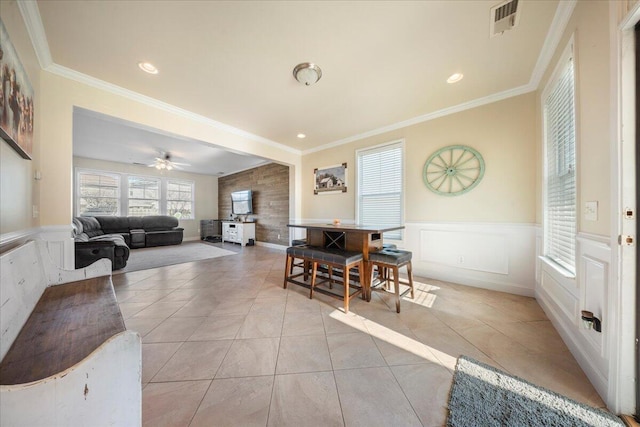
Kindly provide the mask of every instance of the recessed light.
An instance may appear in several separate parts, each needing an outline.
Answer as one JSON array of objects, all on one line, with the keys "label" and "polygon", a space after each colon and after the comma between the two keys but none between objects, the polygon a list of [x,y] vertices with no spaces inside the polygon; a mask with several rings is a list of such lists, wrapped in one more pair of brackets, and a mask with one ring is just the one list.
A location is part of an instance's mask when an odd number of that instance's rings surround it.
[{"label": "recessed light", "polygon": [[138,67],[145,72],[151,74],[158,74],[158,69],[152,64],[148,62],[138,62]]},{"label": "recessed light", "polygon": [[297,138],[302,139],[306,138],[306,135],[303,133],[299,133],[298,135],[297,133]]},{"label": "recessed light", "polygon": [[454,73],[447,79],[447,83],[451,84],[454,83],[458,82],[464,78],[462,77],[464,77],[462,73]]}]

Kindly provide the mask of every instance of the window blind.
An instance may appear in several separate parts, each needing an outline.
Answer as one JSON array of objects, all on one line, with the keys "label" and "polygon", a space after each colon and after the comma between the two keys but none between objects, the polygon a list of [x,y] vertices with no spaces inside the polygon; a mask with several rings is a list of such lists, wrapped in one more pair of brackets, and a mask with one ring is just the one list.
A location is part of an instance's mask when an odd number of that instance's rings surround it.
[{"label": "window blind", "polygon": [[577,215],[576,200],[576,161],[575,138],[575,116],[574,93],[575,89],[573,60],[570,54],[557,78],[552,83],[551,89],[544,100],[544,113],[546,156],[545,209],[545,256],[575,275],[575,248]]},{"label": "window blind", "polygon": [[[403,220],[402,202],[403,198],[403,149],[402,142],[392,144],[359,151],[357,155],[358,195],[358,222],[365,225],[396,226],[402,224]],[[386,233],[384,238],[401,240],[403,233],[399,230]]]},{"label": "window blind", "polygon": [[168,215],[176,216],[181,219],[193,219],[193,204],[194,196],[193,191],[194,187],[193,182],[183,181],[167,180],[167,205],[166,210]]},{"label": "window blind", "polygon": [[156,215],[160,214],[160,181],[156,179],[145,177],[130,176],[128,179],[128,187],[129,191],[128,200],[128,216],[135,216]]},{"label": "window blind", "polygon": [[77,201],[78,211],[79,215],[118,215],[120,211],[120,192],[119,177],[115,175],[101,173],[87,172],[80,172],[78,175],[78,197]]}]

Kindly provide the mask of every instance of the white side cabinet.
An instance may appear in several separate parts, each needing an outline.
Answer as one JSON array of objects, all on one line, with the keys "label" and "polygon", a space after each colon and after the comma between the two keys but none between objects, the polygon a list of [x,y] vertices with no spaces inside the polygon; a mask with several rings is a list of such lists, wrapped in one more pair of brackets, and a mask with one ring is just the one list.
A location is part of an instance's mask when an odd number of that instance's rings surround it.
[{"label": "white side cabinet", "polygon": [[229,242],[238,243],[245,247],[251,238],[255,241],[255,222],[229,222],[222,222],[222,242]]}]

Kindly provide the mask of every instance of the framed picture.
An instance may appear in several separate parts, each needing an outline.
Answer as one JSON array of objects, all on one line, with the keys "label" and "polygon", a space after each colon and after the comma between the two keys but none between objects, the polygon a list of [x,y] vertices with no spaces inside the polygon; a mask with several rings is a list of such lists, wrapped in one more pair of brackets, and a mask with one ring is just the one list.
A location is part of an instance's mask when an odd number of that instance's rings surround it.
[{"label": "framed picture", "polygon": [[342,163],[344,164],[314,169],[314,194],[328,194],[343,193],[347,192],[347,163]]},{"label": "framed picture", "polygon": [[34,107],[33,96],[33,90],[27,75],[10,40],[3,22],[0,19],[0,137],[8,143],[25,159],[31,159],[33,148]]}]

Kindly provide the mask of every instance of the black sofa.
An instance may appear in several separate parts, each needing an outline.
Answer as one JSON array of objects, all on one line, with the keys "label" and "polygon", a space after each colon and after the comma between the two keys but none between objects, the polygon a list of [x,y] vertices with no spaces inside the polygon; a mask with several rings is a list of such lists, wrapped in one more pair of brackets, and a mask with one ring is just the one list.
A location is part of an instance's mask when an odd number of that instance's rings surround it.
[{"label": "black sofa", "polygon": [[101,258],[111,258],[113,270],[124,268],[129,257],[130,248],[137,248],[180,244],[183,239],[183,229],[178,227],[178,221],[176,217],[169,216],[121,217],[105,216],[97,217],[74,217],[73,222],[75,249],[76,268],[80,268],[90,264]]}]

